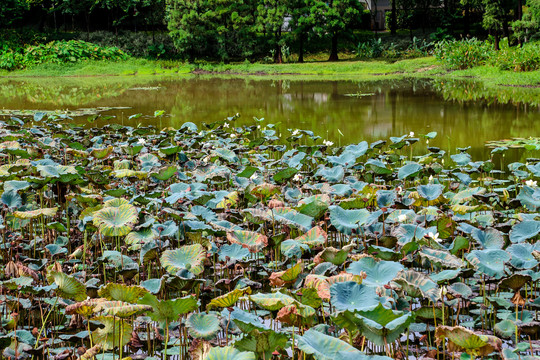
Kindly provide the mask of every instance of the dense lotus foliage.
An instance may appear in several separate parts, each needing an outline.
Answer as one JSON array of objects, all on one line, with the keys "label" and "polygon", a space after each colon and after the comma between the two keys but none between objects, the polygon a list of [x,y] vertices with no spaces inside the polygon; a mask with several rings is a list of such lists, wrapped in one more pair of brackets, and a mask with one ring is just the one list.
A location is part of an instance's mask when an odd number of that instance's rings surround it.
[{"label": "dense lotus foliage", "polygon": [[[536,185],[540,167],[536,162],[509,164],[504,171],[495,170],[493,160],[474,161],[464,148],[450,154],[428,145],[436,132],[415,137],[414,133],[369,144],[365,141],[340,148],[308,131],[293,129],[280,133],[274,126],[256,119],[251,126],[235,127],[236,117],[200,126],[187,122],[179,129],[109,125],[99,129],[66,124],[62,117],[40,115],[5,118],[0,124],[1,232],[1,346],[4,357],[66,359],[158,358],[191,359],[319,359],[323,360],[431,358],[436,359],[529,359],[539,353],[539,268],[540,192]],[[425,150],[425,155],[413,157],[412,147]],[[505,148],[493,149],[495,156]]]}]

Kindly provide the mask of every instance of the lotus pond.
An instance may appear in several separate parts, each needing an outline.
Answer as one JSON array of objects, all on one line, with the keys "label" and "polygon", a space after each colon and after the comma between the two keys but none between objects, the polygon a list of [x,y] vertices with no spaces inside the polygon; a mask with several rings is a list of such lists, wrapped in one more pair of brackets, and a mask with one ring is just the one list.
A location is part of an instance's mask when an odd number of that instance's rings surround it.
[{"label": "lotus pond", "polygon": [[[533,359],[540,353],[538,309],[540,305],[539,189],[540,161],[533,159],[505,164],[498,171],[494,158],[509,151],[504,142],[492,145],[485,160],[471,156],[469,147],[447,149],[434,147],[441,135],[434,131],[411,133],[376,141],[358,141],[340,147],[313,131],[273,126],[269,121],[232,116],[216,122],[186,122],[175,127],[136,126],[109,124],[100,127],[80,126],[53,113],[21,111],[4,117],[0,124],[1,185],[0,272],[1,356],[14,359],[275,359],[332,360],[439,359]],[[127,119],[140,121],[145,116],[125,109]],[[154,122],[166,121],[168,113],[155,110]],[[107,121],[87,114],[92,121]]]}]

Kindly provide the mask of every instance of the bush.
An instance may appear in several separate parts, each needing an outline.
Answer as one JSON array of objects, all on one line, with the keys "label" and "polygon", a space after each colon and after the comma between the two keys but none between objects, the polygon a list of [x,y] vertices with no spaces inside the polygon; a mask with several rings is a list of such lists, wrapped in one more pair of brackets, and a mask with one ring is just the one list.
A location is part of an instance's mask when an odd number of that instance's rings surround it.
[{"label": "bush", "polygon": [[434,53],[435,57],[443,63],[447,68],[454,69],[466,69],[485,64],[493,52],[492,47],[489,43],[473,38],[472,39],[447,41],[440,42],[435,46]]},{"label": "bush", "polygon": [[55,41],[39,45],[26,47],[21,53],[13,50],[3,51],[0,57],[0,68],[10,70],[21,68],[43,63],[53,63],[58,64],[73,63],[86,60],[121,60],[125,59],[129,56],[118,48],[112,47],[103,47],[90,43],[82,41],[71,40],[69,41]]},{"label": "bush", "polygon": [[357,47],[357,56],[360,58],[369,59],[382,58],[392,60],[403,58],[415,58],[429,55],[434,44],[423,39],[419,39],[415,37],[412,42],[408,41],[404,43],[383,43],[382,38],[372,39],[368,41],[360,42]]},{"label": "bush", "polygon": [[523,48],[515,47],[510,47],[507,40],[500,42],[501,51],[496,52],[496,56],[492,57],[488,63],[490,65],[496,66],[502,70],[511,70],[517,72],[533,71],[540,69],[540,44],[536,43],[527,43]]},{"label": "bush", "polygon": [[104,31],[96,31],[98,32],[84,33],[79,34],[78,38],[102,46],[109,47],[114,46],[135,57],[155,59],[173,59],[178,57],[177,51],[171,38],[168,33],[158,33],[136,32],[124,31],[117,34],[112,32]]},{"label": "bush", "polygon": [[434,54],[447,68],[454,69],[466,69],[483,65],[488,65],[500,68],[502,70],[509,70],[517,72],[540,70],[540,43],[528,43],[522,47],[510,47],[507,39],[500,41],[500,50],[496,52],[493,48],[493,44],[487,41],[480,41],[476,39],[468,39],[470,40],[452,41],[445,41],[436,45]]}]

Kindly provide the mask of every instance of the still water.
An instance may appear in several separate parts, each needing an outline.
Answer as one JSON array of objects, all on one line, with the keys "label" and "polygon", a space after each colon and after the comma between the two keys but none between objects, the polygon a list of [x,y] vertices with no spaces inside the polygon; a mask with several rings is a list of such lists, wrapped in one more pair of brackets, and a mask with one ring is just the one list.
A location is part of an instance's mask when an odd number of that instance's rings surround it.
[{"label": "still water", "polygon": [[[115,107],[124,108],[100,112],[101,116],[113,115],[112,119],[99,118],[93,123],[98,126],[113,122],[136,126],[136,124],[178,127],[186,121],[202,124],[224,119],[237,113],[241,114],[240,123],[254,123],[254,117],[266,119],[261,124],[271,123],[278,124],[278,132],[287,137],[290,129],[308,129],[338,145],[365,140],[369,142],[414,132],[418,136],[435,130],[439,136],[429,144],[455,153],[458,147],[472,146],[470,152],[476,159],[487,159],[491,151],[484,146],[486,141],[517,137],[540,136],[540,112],[536,104],[539,98],[538,90],[501,88],[500,93],[489,93],[479,84],[472,82],[444,82],[427,79],[366,81],[348,80],[326,80],[315,77],[300,81],[281,78],[224,78],[189,76],[169,78],[118,77],[114,78],[19,79],[3,79],[0,83],[0,109],[25,110],[73,110],[82,108]],[[167,115],[160,121],[152,116],[156,110],[165,110]],[[79,123],[87,122],[85,116],[72,120]],[[129,119],[129,115],[143,113],[138,119]],[[510,155],[518,159],[528,155],[523,153]]]}]

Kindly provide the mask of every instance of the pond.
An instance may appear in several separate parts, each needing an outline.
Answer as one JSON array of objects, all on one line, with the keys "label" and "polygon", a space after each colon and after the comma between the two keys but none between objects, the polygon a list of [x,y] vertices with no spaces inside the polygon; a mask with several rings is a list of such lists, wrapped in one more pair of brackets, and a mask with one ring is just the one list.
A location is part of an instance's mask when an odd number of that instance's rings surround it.
[{"label": "pond", "polygon": [[[410,79],[371,81],[318,79],[314,76],[300,81],[286,78],[225,78],[202,76],[186,76],[173,78],[115,77],[49,79],[4,79],[0,84],[0,108],[15,110],[71,110],[85,108],[90,114],[98,107],[106,108],[93,124],[98,126],[113,122],[132,125],[136,124],[178,127],[187,120],[198,124],[220,120],[237,113],[241,114],[240,124],[253,123],[255,117],[278,125],[278,132],[285,137],[295,128],[312,130],[318,135],[339,145],[362,141],[374,141],[413,132],[419,135],[434,131],[439,134],[432,144],[454,153],[458,147],[472,146],[470,152],[474,159],[489,157],[490,149],[485,147],[485,141],[515,137],[527,137],[539,133],[540,127],[538,106],[534,106],[538,98],[538,89],[502,88],[495,94],[478,83],[470,81],[445,81],[426,79]],[[162,119],[153,118],[155,110],[164,110],[167,115]],[[524,156],[523,152],[508,153],[515,161]],[[87,115],[72,120],[77,123],[86,122]],[[130,119],[129,116],[139,113],[143,116]]]}]

